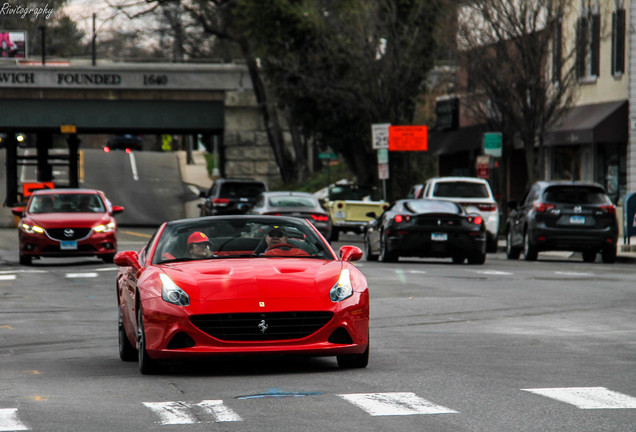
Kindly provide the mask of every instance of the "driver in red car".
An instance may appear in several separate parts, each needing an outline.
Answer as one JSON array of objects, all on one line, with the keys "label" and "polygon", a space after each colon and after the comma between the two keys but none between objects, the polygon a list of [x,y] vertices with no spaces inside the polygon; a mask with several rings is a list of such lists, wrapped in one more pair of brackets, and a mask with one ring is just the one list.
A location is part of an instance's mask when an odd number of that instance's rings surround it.
[{"label": "driver in red car", "polygon": [[214,256],[211,249],[212,244],[206,234],[202,232],[194,232],[188,237],[187,244],[187,250],[188,256],[192,258],[201,259],[210,258]]},{"label": "driver in red car", "polygon": [[303,250],[293,245],[288,243],[288,238],[284,230],[279,227],[275,227],[267,233],[265,240],[268,247],[263,254],[267,256],[308,256],[309,254]]}]

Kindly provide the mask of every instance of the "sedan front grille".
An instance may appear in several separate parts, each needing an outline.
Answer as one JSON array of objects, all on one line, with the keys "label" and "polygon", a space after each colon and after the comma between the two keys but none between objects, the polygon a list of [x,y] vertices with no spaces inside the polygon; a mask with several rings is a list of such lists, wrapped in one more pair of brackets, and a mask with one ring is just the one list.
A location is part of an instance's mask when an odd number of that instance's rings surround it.
[{"label": "sedan front grille", "polygon": [[59,241],[67,241],[80,240],[85,238],[91,233],[91,228],[58,228],[54,229],[47,229],[46,233],[51,239]]},{"label": "sedan front grille", "polygon": [[334,314],[330,312],[277,312],[275,313],[238,313],[199,315],[190,317],[191,322],[202,331],[215,338],[226,341],[260,341],[291,340],[304,338],[317,331],[329,322]]}]

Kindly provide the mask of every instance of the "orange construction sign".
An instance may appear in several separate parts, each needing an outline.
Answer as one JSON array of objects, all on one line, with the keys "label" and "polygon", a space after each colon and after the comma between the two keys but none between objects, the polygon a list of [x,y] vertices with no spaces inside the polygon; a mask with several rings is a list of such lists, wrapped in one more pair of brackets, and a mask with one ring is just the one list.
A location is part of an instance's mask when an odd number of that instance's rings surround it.
[{"label": "orange construction sign", "polygon": [[48,189],[54,189],[55,187],[54,182],[35,182],[31,183],[23,183],[23,198],[30,197],[35,190]]},{"label": "orange construction sign", "polygon": [[389,151],[426,151],[428,147],[428,126],[389,126]]}]

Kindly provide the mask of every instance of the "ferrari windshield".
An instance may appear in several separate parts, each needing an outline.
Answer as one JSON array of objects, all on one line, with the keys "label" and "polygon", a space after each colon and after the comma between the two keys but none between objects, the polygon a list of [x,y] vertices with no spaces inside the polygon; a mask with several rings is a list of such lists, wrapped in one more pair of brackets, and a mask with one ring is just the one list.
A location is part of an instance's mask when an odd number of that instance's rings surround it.
[{"label": "ferrari windshield", "polygon": [[310,224],[301,219],[280,217],[236,216],[230,217],[213,217],[183,220],[168,223],[161,234],[153,258],[153,264],[203,259],[271,257],[288,258],[315,258],[333,260],[334,256]]}]

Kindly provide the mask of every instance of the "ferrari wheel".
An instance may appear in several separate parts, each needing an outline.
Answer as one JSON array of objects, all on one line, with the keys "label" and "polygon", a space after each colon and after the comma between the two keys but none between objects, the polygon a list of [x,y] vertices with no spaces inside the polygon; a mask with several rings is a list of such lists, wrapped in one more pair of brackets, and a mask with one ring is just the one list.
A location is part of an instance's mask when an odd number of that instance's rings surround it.
[{"label": "ferrari wheel", "polygon": [[382,234],[381,240],[379,260],[383,262],[398,262],[398,255],[394,252],[390,252],[388,249],[388,243],[386,234]]},{"label": "ferrari wheel", "polygon": [[365,236],[365,256],[367,261],[376,261],[378,260],[378,256],[374,254],[373,254],[370,243],[369,239]]},{"label": "ferrari wheel", "polygon": [[139,370],[141,374],[147,375],[156,373],[158,368],[157,366],[157,362],[150,357],[147,352],[146,349],[145,333],[143,321],[143,315],[141,305],[139,305],[138,308],[138,358]]},{"label": "ferrari wheel", "polygon": [[593,263],[596,259],[597,251],[595,250],[585,250],[587,251],[583,251],[582,255],[583,257],[583,261],[587,263]]},{"label": "ferrari wheel", "polygon": [[368,364],[369,358],[369,345],[367,348],[362,354],[337,355],[337,362],[339,367],[344,369],[359,368],[366,368]]},{"label": "ferrari wheel", "polygon": [[452,262],[455,264],[462,264],[464,263],[466,258],[463,256],[462,256],[457,255],[452,257]]},{"label": "ferrari wheel", "polygon": [[517,247],[513,246],[512,239],[512,233],[511,229],[509,229],[507,235],[506,240],[506,253],[507,259],[514,260],[518,259],[520,255],[521,250]]},{"label": "ferrari wheel", "polygon": [[118,328],[119,350],[119,356],[122,361],[135,361],[138,357],[137,351],[134,347],[130,342],[126,334],[123,322],[123,317],[121,311],[121,305],[118,309]]},{"label": "ferrari wheel", "polygon": [[468,257],[468,263],[471,264],[475,264],[480,265],[485,263],[486,259],[486,253],[483,253],[479,252],[473,254]]}]

